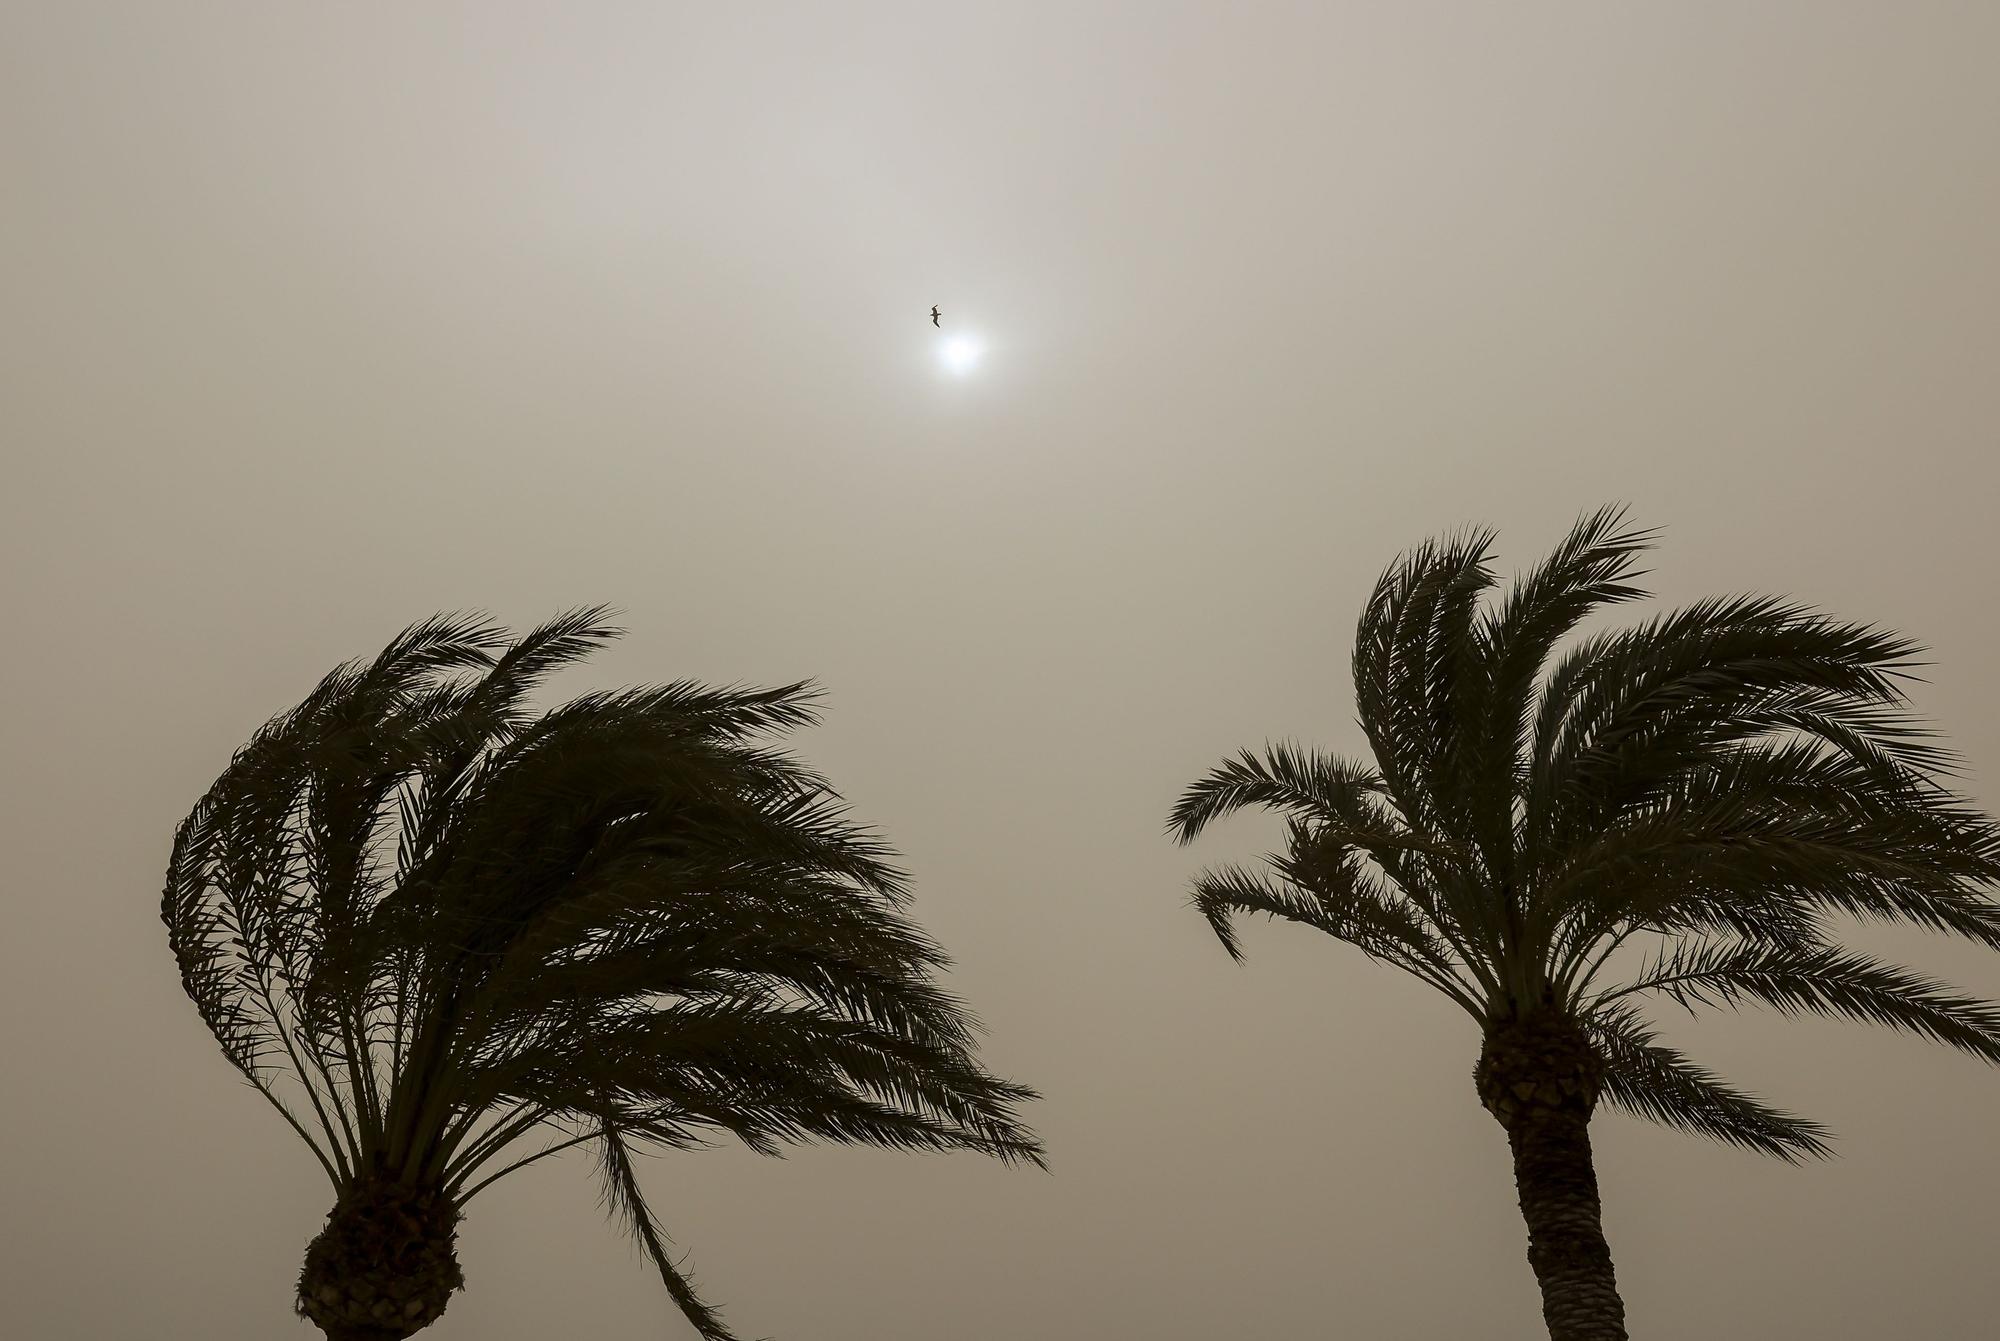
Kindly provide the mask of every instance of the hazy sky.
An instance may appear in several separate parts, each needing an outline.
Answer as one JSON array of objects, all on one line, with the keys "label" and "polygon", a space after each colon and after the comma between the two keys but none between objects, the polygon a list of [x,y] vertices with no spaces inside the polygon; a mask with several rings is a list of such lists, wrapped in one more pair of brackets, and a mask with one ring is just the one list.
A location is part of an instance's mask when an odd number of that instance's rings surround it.
[{"label": "hazy sky", "polygon": [[[1503,569],[1533,561],[1580,510],[1620,498],[1667,532],[1653,581],[1669,601],[1740,588],[1785,592],[1923,638],[1938,662],[1919,704],[1971,759],[1970,790],[2000,800],[2000,634],[1991,585],[2000,393],[2000,5],[1890,2],[1012,5],[0,3],[0,542],[9,651],[0,665],[0,1028],[9,1096],[0,1110],[0,1330],[23,1341],[314,1336],[288,1313],[300,1257],[332,1198],[311,1157],[229,1069],[180,991],[156,909],[172,829],[248,735],[330,669],[434,610],[482,606],[518,628],[576,603],[613,602],[633,632],[561,690],[657,680],[823,681],[829,720],[796,743],[905,854],[1000,1072],[1037,1086],[1053,1172],[847,1150],[694,1153],[649,1164],[644,1182],[705,1287],[746,1335],[801,1341],[1278,1337],[1524,1341],[1543,1335],[1502,1131],[1476,1104],[1474,1027],[1429,989],[1299,928],[1256,928],[1237,968],[1184,901],[1197,866],[1254,853],[1271,829],[1246,819],[1183,853],[1160,836],[1174,794],[1226,751],[1282,734],[1355,749],[1346,659],[1359,600],[1397,550],[1467,520],[1500,527]],[[1595,1125],[1608,1232],[1637,1337],[1990,1338],[2000,1326],[2000,1073],[1905,1037],[1746,1013],[1667,1030],[1738,1082],[1835,1126],[1839,1160],[1798,1170],[1608,1115]],[[692,1336],[596,1202],[589,1159],[545,1163],[481,1196],[460,1236],[469,1289],[430,1333],[443,1341]],[[1869,942],[1996,995],[1992,956],[1912,937]],[[989,347],[971,376],[941,373],[930,305]]]}]

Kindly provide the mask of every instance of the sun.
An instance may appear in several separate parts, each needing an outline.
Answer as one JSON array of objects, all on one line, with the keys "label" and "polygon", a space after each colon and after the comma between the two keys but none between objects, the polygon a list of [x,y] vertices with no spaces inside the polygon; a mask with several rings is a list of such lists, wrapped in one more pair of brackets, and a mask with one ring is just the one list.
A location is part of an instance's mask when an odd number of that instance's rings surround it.
[{"label": "sun", "polygon": [[945,369],[954,374],[963,375],[969,372],[977,365],[983,352],[983,345],[975,336],[955,335],[945,339],[940,349],[940,359]]}]

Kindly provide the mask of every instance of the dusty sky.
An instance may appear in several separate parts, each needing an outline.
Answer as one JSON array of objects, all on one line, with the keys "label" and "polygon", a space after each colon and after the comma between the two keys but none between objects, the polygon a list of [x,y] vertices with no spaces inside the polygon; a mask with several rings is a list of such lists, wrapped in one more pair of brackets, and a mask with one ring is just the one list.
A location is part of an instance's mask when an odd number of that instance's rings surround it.
[{"label": "dusty sky", "polygon": [[[287,1312],[301,1252],[331,1198],[305,1151],[227,1068],[177,986],[155,908],[171,830],[244,738],[329,668],[438,608],[484,607],[517,627],[581,602],[620,605],[632,635],[561,686],[820,678],[830,718],[797,743],[908,856],[924,921],[955,951],[997,1070],[1039,1086],[1054,1173],[842,1150],[671,1157],[645,1174],[669,1227],[744,1333],[794,1340],[1541,1336],[1502,1134],[1472,1094],[1473,1026],[1427,989],[1299,929],[1259,929],[1233,968],[1183,898],[1198,864],[1253,853],[1270,830],[1246,819],[1185,854],[1159,833],[1175,792],[1229,749],[1283,734],[1353,749],[1347,643],[1366,586],[1400,548],[1469,519],[1501,528],[1503,566],[1532,561],[1582,509],[1620,498],[1667,531],[1655,587],[1673,601],[1729,588],[1783,591],[1926,639],[1939,663],[1919,703],[1971,758],[1975,795],[2000,775],[1991,535],[2000,401],[2000,6],[1985,3],[686,5],[0,3],[0,577],[8,636],[0,743],[0,1022],[10,1097],[0,1111],[0,1300],[21,1339],[310,1336]],[[1608,1116],[1596,1130],[1609,1233],[1637,1336],[1990,1337],[2000,1074],[1903,1037],[1747,1015],[1669,1029],[1736,1080],[1836,1126],[1839,1161],[1796,1170]],[[587,1159],[538,1166],[477,1200],[461,1242],[470,1288],[429,1336],[499,1340],[690,1335],[596,1203]],[[1970,950],[1903,938],[1873,943],[1996,995],[2000,966]],[[941,375],[930,305],[989,344],[974,376]]]}]

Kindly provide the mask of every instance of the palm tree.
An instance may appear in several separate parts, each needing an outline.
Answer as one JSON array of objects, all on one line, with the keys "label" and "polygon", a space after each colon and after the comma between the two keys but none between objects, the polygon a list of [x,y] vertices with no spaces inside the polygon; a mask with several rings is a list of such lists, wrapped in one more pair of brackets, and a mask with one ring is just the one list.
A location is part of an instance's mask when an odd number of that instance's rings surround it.
[{"label": "palm tree", "polygon": [[453,1243],[465,1203],[506,1173],[570,1147],[594,1142],[609,1204],[627,1223],[691,1324],[712,1341],[732,1335],[674,1260],[633,1172],[637,1149],[690,1147],[721,1133],[764,1153],[810,1138],[915,1150],[972,1150],[1040,1165],[1040,1146],[1014,1114],[1033,1092],[986,1075],[973,1057],[973,1017],[931,980],[948,959],[904,914],[908,896],[886,849],[854,826],[824,779],[760,739],[814,720],[809,687],[713,690],[690,682],[585,696],[533,717],[523,699],[550,672],[587,654],[618,633],[596,608],[562,616],[516,641],[477,618],[441,616],[406,629],[373,662],[345,664],[253,737],[177,831],[162,910],[185,988],[227,1056],[311,1148],[336,1191],[333,1209],[305,1255],[297,1309],[335,1341],[395,1341],[434,1322],[463,1281]]},{"label": "palm tree", "polygon": [[1491,604],[1490,532],[1425,543],[1382,575],[1359,621],[1352,666],[1358,714],[1373,766],[1283,744],[1227,760],[1189,788],[1174,807],[1168,830],[1185,843],[1222,815],[1255,806],[1284,816],[1288,838],[1263,871],[1228,866],[1199,875],[1192,899],[1232,957],[1241,957],[1234,917],[1255,913],[1316,928],[1416,977],[1458,1003],[1480,1027],[1477,1096],[1506,1132],[1549,1335],[1559,1341],[1625,1338],[1622,1306],[1602,1225],[1587,1125],[1598,1100],[1679,1129],[1794,1161],[1828,1154],[1826,1129],[1739,1091],[1657,1039],[1640,1003],[1664,997],[1688,1007],[1762,1003],[1785,1013],[1838,1016],[1898,1027],[2000,1063],[2000,1009],[1836,943],[1837,918],[1909,923],[2000,947],[2000,911],[1979,889],[2000,874],[2000,830],[1941,786],[1951,760],[1904,713],[1903,685],[1919,649],[1903,638],[1759,595],[1712,600],[1556,648],[1590,612],[1643,597],[1634,564],[1653,539],[1610,508],[1582,519],[1549,557]]}]

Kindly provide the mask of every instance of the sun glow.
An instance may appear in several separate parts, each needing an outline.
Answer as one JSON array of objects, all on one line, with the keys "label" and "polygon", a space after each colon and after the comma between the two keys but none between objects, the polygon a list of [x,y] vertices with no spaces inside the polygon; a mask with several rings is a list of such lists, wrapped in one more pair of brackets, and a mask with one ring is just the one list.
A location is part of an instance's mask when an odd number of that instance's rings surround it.
[{"label": "sun glow", "polygon": [[945,340],[940,349],[940,359],[944,368],[953,374],[964,375],[976,366],[983,352],[983,346],[974,336],[954,335]]}]

